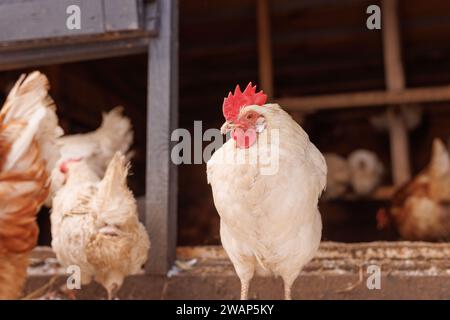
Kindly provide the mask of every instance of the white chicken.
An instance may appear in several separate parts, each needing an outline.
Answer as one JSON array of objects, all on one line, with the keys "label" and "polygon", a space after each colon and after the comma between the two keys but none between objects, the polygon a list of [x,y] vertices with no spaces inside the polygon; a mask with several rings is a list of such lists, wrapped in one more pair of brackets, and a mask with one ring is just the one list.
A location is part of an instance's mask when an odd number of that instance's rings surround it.
[{"label": "white chicken", "polygon": [[[310,141],[305,131],[277,104],[265,104],[266,96],[261,92],[256,93],[256,86],[252,87],[251,82],[242,93],[237,85],[234,95],[230,93],[224,101],[223,110],[226,122],[222,128],[224,132],[231,132],[233,139],[228,140],[221,148],[216,151],[207,164],[207,176],[213,192],[214,202],[221,219],[221,238],[223,246],[234,266],[241,283],[241,299],[247,299],[250,281],[255,274],[281,276],[284,282],[285,299],[291,299],[291,287],[305,264],[311,260],[318,249],[321,238],[322,225],[320,213],[318,209],[318,199],[326,184],[327,167],[324,158],[320,152]],[[266,171],[267,163],[271,169]]]},{"label": "white chicken", "polygon": [[49,192],[49,178],[50,172],[59,156],[59,151],[56,140],[64,132],[58,125],[53,101],[48,94],[49,84],[47,78],[39,72],[33,72],[27,76],[22,75],[11,90],[5,103],[0,112],[0,299],[15,299],[19,297],[26,278],[29,254],[36,244],[38,233],[38,228],[35,217]]},{"label": "white chicken", "polygon": [[374,192],[375,190],[381,183],[384,171],[384,166],[375,153],[371,151],[363,149],[352,151],[348,158],[348,165],[350,172],[350,182],[354,192],[360,196],[367,196]]},{"label": "white chicken", "polygon": [[72,265],[78,266],[81,271],[81,284],[87,284],[93,279],[100,283],[107,291],[109,299],[113,299],[121,286],[126,276],[139,272],[146,261],[150,243],[146,230],[138,220],[136,200],[127,186],[127,175],[129,167],[123,155],[116,153],[110,163],[102,180],[88,164],[85,160],[73,160],[65,163],[64,168],[65,183],[55,196],[51,215],[52,231],[52,246],[60,263],[65,267]]},{"label": "white chicken", "polygon": [[64,136],[58,139],[61,151],[61,156],[51,175],[52,182],[50,194],[46,201],[46,206],[51,207],[52,200],[55,194],[62,186],[64,182],[64,175],[58,168],[68,161],[80,159],[84,159],[88,166],[100,177],[104,175],[107,166],[116,152],[118,151],[124,154],[129,150],[133,140],[133,133],[130,120],[122,115],[123,107],[117,107],[109,112],[103,114],[103,120],[101,126],[96,130],[92,132],[84,134],[77,134]]}]

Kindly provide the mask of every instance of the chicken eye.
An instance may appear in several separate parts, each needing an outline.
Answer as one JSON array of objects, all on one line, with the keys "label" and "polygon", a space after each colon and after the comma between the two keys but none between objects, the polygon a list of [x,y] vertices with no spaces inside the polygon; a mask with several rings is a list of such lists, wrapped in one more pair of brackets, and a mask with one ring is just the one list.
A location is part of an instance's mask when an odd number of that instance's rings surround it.
[{"label": "chicken eye", "polygon": [[249,113],[251,114],[247,114],[246,118],[248,119],[246,120],[251,120],[253,118],[253,114]]}]

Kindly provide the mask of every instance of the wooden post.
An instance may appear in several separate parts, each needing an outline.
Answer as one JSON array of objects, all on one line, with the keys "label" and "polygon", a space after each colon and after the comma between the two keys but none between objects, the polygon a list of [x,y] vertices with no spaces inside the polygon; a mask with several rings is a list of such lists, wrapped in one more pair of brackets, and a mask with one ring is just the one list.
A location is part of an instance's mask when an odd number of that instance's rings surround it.
[{"label": "wooden post", "polygon": [[177,171],[170,158],[171,150],[171,143],[170,138],[172,130],[176,128],[177,123],[178,93],[177,77],[178,71],[178,60],[177,56],[178,46],[178,0],[162,0],[157,2],[159,7],[160,25],[158,37],[151,39],[149,47],[148,69],[147,150],[146,195],[146,226],[152,242],[149,259],[146,268],[147,273],[165,274],[172,265],[175,258],[177,226]]},{"label": "wooden post", "polygon": [[273,74],[271,42],[271,33],[270,22],[269,5],[268,0],[258,0],[257,5],[258,38],[259,71],[259,79],[260,85],[263,90],[268,96],[269,98],[273,97]]},{"label": "wooden post", "polygon": [[[400,43],[401,43],[398,16],[398,4],[397,0],[382,0],[382,24],[383,38],[384,56],[385,76],[387,89],[391,91],[402,91],[405,87],[405,82],[403,65],[402,61]],[[391,165],[394,185],[398,186],[409,180],[411,176],[409,157],[409,151],[408,132],[403,118],[396,108],[389,108],[387,111],[388,115],[390,136],[391,160]]]},{"label": "wooden post", "polygon": [[[269,101],[274,97],[273,72],[273,65],[271,33],[270,18],[270,7],[269,0],[257,0],[257,17],[258,39],[259,74],[259,79],[260,85],[264,92],[268,95]],[[304,119],[304,112],[301,110],[291,110],[290,113],[296,122],[302,124]]]}]

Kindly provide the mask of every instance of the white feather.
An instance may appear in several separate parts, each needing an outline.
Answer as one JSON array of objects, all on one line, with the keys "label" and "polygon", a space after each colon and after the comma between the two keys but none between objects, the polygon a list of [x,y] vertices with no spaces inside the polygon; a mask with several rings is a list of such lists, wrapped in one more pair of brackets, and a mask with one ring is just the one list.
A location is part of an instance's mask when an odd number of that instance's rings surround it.
[{"label": "white feather", "polygon": [[324,158],[317,148],[310,142],[307,134],[293,119],[276,104],[268,104],[263,106],[249,106],[242,109],[241,114],[251,110],[262,114],[266,119],[267,127],[264,133],[270,134],[271,130],[279,130],[279,169],[274,175],[264,175],[261,171],[261,163],[249,164],[224,163],[223,159],[230,155],[234,157],[257,152],[259,160],[265,158],[273,146],[270,141],[263,142],[263,136],[259,134],[257,143],[248,149],[235,148],[235,141],[231,139],[215,152],[207,165],[207,176],[213,192],[214,202],[221,219],[221,241],[235,267],[237,273],[241,280],[250,280],[255,270],[263,275],[273,274],[281,276],[287,281],[294,281],[304,265],[312,258],[319,246],[322,226],[320,214],[317,206],[319,197],[326,185],[327,168]]}]

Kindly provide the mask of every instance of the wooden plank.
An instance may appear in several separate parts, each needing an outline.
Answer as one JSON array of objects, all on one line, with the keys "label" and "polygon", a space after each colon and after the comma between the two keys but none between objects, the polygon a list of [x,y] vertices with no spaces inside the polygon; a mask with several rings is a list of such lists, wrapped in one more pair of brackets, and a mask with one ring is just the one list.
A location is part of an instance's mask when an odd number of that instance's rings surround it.
[{"label": "wooden plank", "polygon": [[[104,31],[104,26],[102,0],[48,0],[28,1],[21,0],[13,2],[5,2],[0,5],[0,42],[25,40],[67,36],[74,35],[82,35],[100,33]],[[66,25],[66,21],[68,17],[66,10],[71,5],[78,5],[81,10],[81,29],[69,30]]]},{"label": "wooden plank", "polygon": [[[0,2],[0,42],[31,40],[71,36],[90,35],[108,32],[140,30],[143,26],[144,14],[142,0],[61,0],[57,1],[53,0],[22,0],[14,1],[4,0]],[[66,11],[67,7],[71,5],[76,5],[80,6],[81,29],[69,30],[66,25],[66,21],[69,16]],[[16,21],[22,21],[17,25]]]},{"label": "wooden plank", "polygon": [[156,35],[158,33],[159,27],[160,18],[159,7],[156,1],[150,3],[146,3],[143,10],[144,11],[143,16],[145,24],[145,28],[147,31],[151,31],[152,33]]},{"label": "wooden plank", "polygon": [[[448,257],[450,253],[450,244],[444,243],[404,242],[339,243],[324,241],[312,261],[305,266],[293,287],[293,298],[298,299],[379,299],[449,299],[450,269]],[[177,257],[184,261],[196,261],[192,268],[182,271],[170,278],[162,276],[152,276],[140,274],[127,278],[118,294],[120,299],[173,299],[177,300],[196,299],[239,299],[240,285],[232,264],[221,246],[177,247]],[[53,300],[59,295],[59,289],[65,282],[68,274],[55,262],[55,256],[50,247],[37,247],[31,254],[31,264],[28,273],[25,295],[49,284],[50,279],[56,276],[61,277],[46,291],[53,294]],[[281,279],[273,277],[255,277],[251,284],[250,295],[252,299],[264,300],[279,299],[283,298],[283,287]],[[100,286],[93,283],[73,292],[77,299],[105,299],[105,290]],[[369,290],[367,284],[368,277],[373,275],[367,271],[370,265],[380,266],[380,274],[381,290]]]},{"label": "wooden plank", "polygon": [[123,37],[117,34],[112,37],[97,36],[87,39],[83,42],[77,41],[64,41],[58,42],[48,41],[40,41],[39,46],[22,47],[18,46],[16,50],[12,47],[4,48],[0,47],[0,71],[11,70],[22,68],[80,61],[121,56],[125,55],[143,53],[147,51],[150,40],[149,34],[141,32],[132,37],[129,34]]},{"label": "wooden plank", "polygon": [[170,158],[171,148],[170,136],[177,123],[178,92],[177,79],[178,63],[177,59],[178,51],[178,0],[164,0],[158,2],[160,17],[159,35],[151,41],[149,47],[148,84],[147,141],[146,203],[146,227],[152,240],[152,246],[149,261],[146,267],[148,273],[164,274],[171,267],[175,258],[177,221],[177,170]]},{"label": "wooden plank", "polygon": [[351,93],[325,95],[305,97],[287,97],[278,99],[275,101],[288,110],[311,112],[318,110],[329,109],[365,107],[374,107],[386,105],[394,106],[401,104],[406,104],[434,102],[450,101],[450,86],[440,86],[436,87],[430,87],[406,89],[399,91],[374,91]]},{"label": "wooden plank", "polygon": [[114,31],[135,30],[140,27],[140,12],[139,12],[142,1],[140,0],[103,0],[104,5],[105,21],[105,31]]},{"label": "wooden plank", "polygon": [[269,4],[268,0],[258,0],[257,5],[258,38],[258,46],[259,68],[259,77],[260,85],[263,90],[268,96],[269,98],[273,97],[274,92],[273,85],[273,65],[271,44],[271,34],[270,21]]},{"label": "wooden plank", "polygon": [[[405,86],[404,72],[400,45],[401,41],[400,34],[398,16],[398,4],[397,0],[382,0],[382,26],[383,42],[386,86],[389,91],[396,91],[403,90]],[[390,139],[391,161],[391,165],[394,185],[399,186],[411,179],[411,171],[409,157],[409,150],[408,131],[402,115],[394,109],[387,110],[388,115]]]}]

